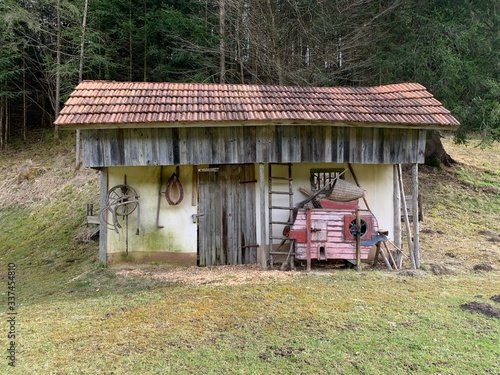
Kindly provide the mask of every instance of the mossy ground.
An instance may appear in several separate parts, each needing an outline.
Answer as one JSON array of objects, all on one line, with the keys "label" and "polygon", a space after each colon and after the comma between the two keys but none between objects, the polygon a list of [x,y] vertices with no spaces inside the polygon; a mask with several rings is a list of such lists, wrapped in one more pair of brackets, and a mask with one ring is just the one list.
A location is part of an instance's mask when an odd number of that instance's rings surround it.
[{"label": "mossy ground", "polygon": [[[193,374],[382,374],[500,374],[500,320],[461,309],[461,304],[476,300],[500,308],[490,297],[500,294],[500,232],[498,224],[500,208],[500,150],[498,144],[488,149],[457,146],[446,138],[445,147],[460,164],[449,169],[438,170],[422,167],[420,171],[420,186],[426,219],[421,225],[422,272],[411,277],[367,267],[365,271],[316,269],[312,272],[262,272],[252,269],[249,277],[239,277],[249,270],[217,270],[217,283],[208,278],[190,278],[197,271],[189,268],[182,270],[184,277],[151,277],[152,268],[138,274],[102,269],[97,259],[97,243],[76,243],[75,236],[82,228],[85,204],[97,201],[97,178],[91,171],[75,172],[72,162],[72,136],[68,135],[42,152],[39,143],[23,145],[21,151],[10,149],[1,155],[0,165],[1,181],[9,181],[16,186],[4,184],[0,213],[0,274],[4,307],[0,309],[3,332],[0,347],[7,350],[7,263],[16,263],[17,342],[16,367],[10,369],[5,358],[0,358],[0,372],[26,374],[92,374],[96,373]],[[27,161],[46,172],[18,185],[18,165]],[[452,273],[439,276],[430,271],[435,264],[446,266]],[[494,269],[490,272],[473,270],[476,264],[487,264]],[[37,199],[24,199],[28,186],[38,193]],[[57,177],[63,186],[51,187]]]}]

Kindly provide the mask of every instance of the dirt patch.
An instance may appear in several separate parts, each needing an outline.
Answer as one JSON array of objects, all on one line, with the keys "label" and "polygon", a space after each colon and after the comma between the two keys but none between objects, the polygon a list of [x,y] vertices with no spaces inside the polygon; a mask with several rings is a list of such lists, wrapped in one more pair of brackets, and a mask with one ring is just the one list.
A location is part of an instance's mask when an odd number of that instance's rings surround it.
[{"label": "dirt patch", "polygon": [[429,264],[429,267],[431,271],[434,275],[449,275],[453,274],[453,271],[446,267],[440,264],[432,263],[434,264]]},{"label": "dirt patch", "polygon": [[274,280],[282,280],[301,275],[304,273],[293,271],[285,272],[276,270],[262,271],[258,265],[251,265],[226,266],[206,267],[159,267],[124,269],[115,270],[116,275],[126,277],[142,277],[160,280],[167,282],[191,285],[228,285],[257,284],[268,283]]},{"label": "dirt patch", "polygon": [[480,263],[482,264],[476,264],[473,268],[474,271],[479,271],[490,272],[494,270],[492,266],[491,265],[484,263]]},{"label": "dirt patch", "polygon": [[403,270],[399,272],[398,273],[399,276],[408,277],[423,278],[425,274],[425,272],[420,270],[415,270],[411,269],[413,270]]},{"label": "dirt patch", "polygon": [[439,230],[434,230],[427,228],[420,230],[420,233],[427,234],[439,234],[441,235],[446,234],[443,231]]},{"label": "dirt patch", "polygon": [[279,347],[267,346],[266,351],[262,353],[260,353],[258,357],[263,361],[270,362],[275,359],[282,357],[286,358],[290,358],[305,351],[305,348],[296,348],[287,346]]},{"label": "dirt patch", "polygon": [[492,306],[487,303],[477,302],[478,301],[474,301],[467,303],[460,305],[460,307],[464,310],[482,314],[487,316],[496,318],[500,318],[500,309],[496,308]]},{"label": "dirt patch", "polygon": [[494,237],[499,235],[493,232],[484,230],[480,230],[479,232],[478,230],[478,234],[485,235],[483,236]]},{"label": "dirt patch", "polygon": [[490,299],[496,302],[500,303],[500,294],[499,294],[492,296]]},{"label": "dirt patch", "polygon": [[490,242],[496,243],[500,242],[500,234],[494,233],[495,232],[481,230],[481,231],[478,232],[478,234],[488,237],[490,237],[486,240]]}]

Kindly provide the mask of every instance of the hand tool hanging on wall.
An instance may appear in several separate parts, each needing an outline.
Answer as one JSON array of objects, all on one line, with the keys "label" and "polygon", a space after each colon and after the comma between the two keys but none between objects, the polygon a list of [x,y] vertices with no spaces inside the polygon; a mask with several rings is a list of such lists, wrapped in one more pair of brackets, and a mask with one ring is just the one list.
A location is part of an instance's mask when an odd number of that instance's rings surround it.
[{"label": "hand tool hanging on wall", "polygon": [[[173,173],[167,182],[166,190],[162,192],[163,182],[163,165],[160,168],[159,180],[158,197],[157,207],[156,224],[158,229],[165,228],[160,223],[161,197],[164,195],[169,205],[178,205],[183,200],[184,194],[182,185],[178,177],[179,173],[179,166],[176,167],[176,172]],[[176,200],[172,199],[172,192],[173,188],[177,189],[178,195]]]},{"label": "hand tool hanging on wall", "polygon": [[163,176],[163,166],[160,167],[159,186],[158,194],[157,211],[156,222],[157,228],[164,228],[164,226],[159,224],[160,211],[161,205],[162,190]]}]

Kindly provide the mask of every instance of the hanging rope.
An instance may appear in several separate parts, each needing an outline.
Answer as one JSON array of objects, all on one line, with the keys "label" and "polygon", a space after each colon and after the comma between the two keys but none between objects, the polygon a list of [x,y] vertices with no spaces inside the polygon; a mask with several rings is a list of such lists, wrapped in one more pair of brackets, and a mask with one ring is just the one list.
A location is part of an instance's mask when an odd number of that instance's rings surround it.
[{"label": "hanging rope", "polygon": [[[167,201],[170,205],[177,205],[183,200],[184,194],[182,185],[179,179],[178,178],[177,174],[173,173],[169,179],[167,183],[167,187],[165,192],[165,196]],[[174,201],[171,196],[172,190],[172,189],[174,185],[178,191],[178,195],[177,200]]]}]

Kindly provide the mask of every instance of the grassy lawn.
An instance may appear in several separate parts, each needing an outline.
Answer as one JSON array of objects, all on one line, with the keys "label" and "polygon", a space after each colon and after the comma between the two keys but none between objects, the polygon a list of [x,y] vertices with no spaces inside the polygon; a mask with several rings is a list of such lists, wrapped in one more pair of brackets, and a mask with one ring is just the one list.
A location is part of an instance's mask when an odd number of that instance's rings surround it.
[{"label": "grassy lawn", "polygon": [[49,299],[21,308],[19,313],[20,345],[18,368],[24,373],[165,373],[316,374],[320,373],[369,374],[392,373],[495,374],[499,372],[500,336],[498,320],[461,310],[458,305],[473,300],[486,301],[489,296],[499,291],[500,283],[489,275],[476,274],[465,277],[404,277],[378,271],[359,274],[354,271],[332,271],[300,275],[285,281],[269,281],[252,285],[222,286],[188,286],[159,283],[152,288],[140,288],[123,293],[112,281],[100,287],[74,285],[85,290],[56,301]]},{"label": "grassy lawn", "polygon": [[[0,206],[0,271],[2,300],[0,345],[6,354],[8,348],[7,297],[7,263],[16,263],[16,367],[11,369],[5,355],[0,359],[0,373],[29,374],[410,374],[500,374],[500,319],[462,309],[460,305],[474,301],[499,309],[500,304],[489,298],[500,293],[500,159],[500,146],[488,149],[458,147],[446,140],[446,149],[462,164],[446,170],[420,169],[425,218],[421,226],[422,271],[412,275],[368,267],[363,271],[318,268],[307,274],[303,272],[258,271],[254,268],[221,267],[212,272],[218,277],[197,277],[213,271],[188,268],[181,271],[183,278],[172,277],[169,269],[155,268],[162,278],[146,277],[155,270],[148,268],[139,273],[103,269],[98,264],[96,243],[79,243],[73,238],[81,231],[85,203],[97,201],[96,191],[95,178],[89,171],[74,172],[71,162],[53,161],[71,154],[73,145],[69,136],[53,147],[53,154],[36,154],[36,145],[22,153],[11,151],[0,162],[0,171],[4,194]],[[40,176],[18,184],[19,165],[27,164],[44,172]],[[449,271],[441,276],[432,272],[436,264]],[[45,181],[57,181],[62,181],[55,189],[41,185]],[[490,266],[494,271],[473,270],[476,265]],[[27,185],[31,199],[22,198]]]}]

